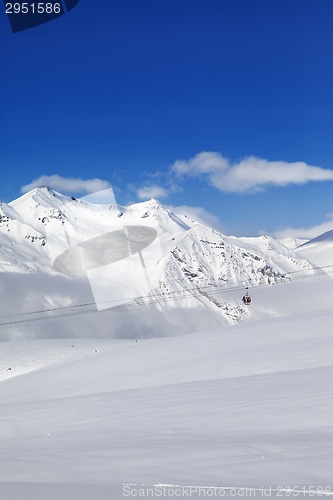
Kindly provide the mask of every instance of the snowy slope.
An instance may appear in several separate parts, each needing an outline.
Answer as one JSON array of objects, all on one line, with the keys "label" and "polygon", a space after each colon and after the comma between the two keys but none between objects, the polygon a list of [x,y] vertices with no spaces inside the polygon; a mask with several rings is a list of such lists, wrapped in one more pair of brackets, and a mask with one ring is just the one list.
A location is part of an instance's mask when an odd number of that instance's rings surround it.
[{"label": "snowy slope", "polygon": [[[0,406],[1,413],[0,498],[15,500],[70,500],[74,498],[106,500],[123,498],[122,483],[130,483],[134,489],[145,485],[170,484],[253,488],[251,495],[262,499],[261,487],[272,487],[271,497],[286,497],[281,487],[294,486],[303,492],[292,494],[318,498],[317,488],[325,487],[332,492],[333,441],[332,422],[333,400],[331,386],[333,367],[332,311],[326,311],[235,326],[224,331],[212,330],[181,337],[133,341],[127,340],[58,340],[2,343],[0,354],[1,395]],[[203,498],[202,493],[193,493],[192,498]],[[244,497],[244,493],[233,494],[234,499]]]},{"label": "snowy slope", "polygon": [[[0,222],[0,270],[20,276],[24,293],[20,294],[20,286],[11,289],[11,280],[18,281],[3,274],[3,281],[8,283],[8,293],[16,295],[15,308],[12,300],[8,302],[7,313],[26,312],[47,308],[81,304],[79,300],[96,301],[96,289],[90,290],[92,273],[96,284],[104,281],[105,288],[98,292],[104,301],[104,290],[110,290],[113,286],[105,277],[103,264],[110,253],[107,238],[126,227],[143,228],[156,232],[159,248],[149,269],[150,290],[143,289],[142,273],[135,273],[139,266],[128,268],[128,259],[119,260],[116,264],[117,273],[122,277],[129,276],[130,283],[126,290],[133,286],[132,302],[137,304],[139,296],[147,296],[145,303],[153,302],[155,307],[150,307],[150,319],[144,311],[135,323],[137,327],[130,335],[164,335],[177,324],[181,324],[179,332],[191,331],[193,324],[200,328],[222,324],[227,325],[257,316],[253,310],[243,306],[240,300],[245,286],[262,286],[291,280],[301,273],[312,274],[312,266],[307,259],[268,236],[253,238],[241,238],[229,237],[194,221],[182,220],[155,200],[124,207],[114,205],[98,205],[62,195],[46,188],[37,188],[7,205],[1,204],[2,215]],[[79,263],[86,243],[90,244],[88,257],[81,262],[102,266],[95,273]],[[114,326],[112,336],[129,336],[127,322],[122,320]],[[225,294],[233,288],[238,287],[237,300]],[[21,334],[22,327],[18,326],[11,330],[18,338]],[[59,264],[59,256],[68,255],[67,262]],[[105,234],[100,250],[97,244]],[[272,314],[271,308],[259,314]],[[183,314],[186,319],[185,323],[179,317]],[[116,291],[115,295],[117,299],[122,297]],[[193,316],[190,321],[186,310]],[[63,285],[63,299],[60,289]]]},{"label": "snowy slope", "polygon": [[[333,230],[326,232],[311,240],[297,247],[295,251],[298,256],[306,259],[318,266],[329,266],[333,265]],[[328,272],[332,269],[327,269]]]},{"label": "snowy slope", "polygon": [[286,237],[284,238],[279,238],[279,242],[286,247],[291,249],[294,250],[299,246],[309,241],[310,240],[292,237]]}]

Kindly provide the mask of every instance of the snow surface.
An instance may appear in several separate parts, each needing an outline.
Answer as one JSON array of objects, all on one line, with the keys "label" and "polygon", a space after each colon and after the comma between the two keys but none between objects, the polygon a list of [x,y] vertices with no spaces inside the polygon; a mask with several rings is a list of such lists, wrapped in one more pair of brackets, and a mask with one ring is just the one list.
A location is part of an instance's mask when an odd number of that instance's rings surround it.
[{"label": "snow surface", "polygon": [[122,483],[151,485],[166,484],[241,487],[332,486],[333,448],[333,396],[331,386],[333,367],[332,310],[327,310],[234,326],[222,332],[215,329],[184,336],[141,340],[48,340],[7,342],[1,344],[0,359],[1,417],[0,498],[50,499],[89,498],[93,499],[122,498]]}]

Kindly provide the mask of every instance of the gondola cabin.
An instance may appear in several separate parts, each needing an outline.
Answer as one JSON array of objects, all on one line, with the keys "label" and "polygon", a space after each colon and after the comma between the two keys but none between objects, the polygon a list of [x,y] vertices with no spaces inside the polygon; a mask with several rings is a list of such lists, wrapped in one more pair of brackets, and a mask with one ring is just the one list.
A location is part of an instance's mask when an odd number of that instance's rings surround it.
[{"label": "gondola cabin", "polygon": [[248,292],[248,288],[246,288],[246,292],[242,299],[242,300],[244,304],[245,305],[249,305],[251,304],[251,300],[252,300]]}]

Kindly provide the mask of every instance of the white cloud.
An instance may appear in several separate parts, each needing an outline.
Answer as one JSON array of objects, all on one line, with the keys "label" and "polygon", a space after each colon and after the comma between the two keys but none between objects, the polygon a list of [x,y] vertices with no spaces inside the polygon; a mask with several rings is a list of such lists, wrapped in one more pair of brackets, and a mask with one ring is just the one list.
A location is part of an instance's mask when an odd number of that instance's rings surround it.
[{"label": "white cloud", "polygon": [[[207,226],[212,227],[223,232],[225,232],[221,222],[217,216],[209,212],[202,207],[190,206],[186,205],[176,206],[167,205],[166,208],[174,213],[186,223],[188,223],[193,220]],[[183,217],[186,215],[188,217]],[[190,219],[190,221],[186,219]]]},{"label": "white cloud", "polygon": [[68,178],[60,176],[55,174],[56,175],[47,175],[41,176],[21,188],[21,192],[25,193],[37,187],[45,186],[61,192],[72,193],[85,193],[89,194],[112,187],[108,181],[96,178],[92,179]]},{"label": "white cloud", "polygon": [[154,198],[158,199],[167,197],[168,196],[168,192],[162,187],[155,185],[151,185],[147,186],[144,186],[140,188],[136,189],[136,192],[138,199],[143,200]]},{"label": "white cloud", "polygon": [[270,161],[253,156],[248,157],[236,162],[231,162],[219,153],[210,151],[200,153],[188,160],[178,160],[170,167],[170,171],[178,177],[182,177],[187,176],[195,178],[206,178],[209,184],[221,191],[238,193],[259,191],[268,186],[285,186],[289,184],[303,184],[313,181],[324,181],[333,180],[333,171],[331,170],[309,165],[303,162]]}]

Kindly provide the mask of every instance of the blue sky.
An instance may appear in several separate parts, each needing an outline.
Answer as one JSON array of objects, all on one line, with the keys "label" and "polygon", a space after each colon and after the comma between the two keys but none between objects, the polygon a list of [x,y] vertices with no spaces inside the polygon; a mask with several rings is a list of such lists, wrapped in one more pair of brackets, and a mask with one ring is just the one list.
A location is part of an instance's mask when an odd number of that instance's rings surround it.
[{"label": "blue sky", "polygon": [[[13,34],[3,10],[0,17],[1,63],[2,70],[0,106],[0,157],[2,177],[0,196],[3,201],[9,201],[19,196],[28,187],[42,182],[59,191],[80,195],[98,187],[112,185],[119,204],[126,204],[154,196],[168,206],[198,207],[204,217],[214,214],[220,227],[228,234],[255,235],[262,232],[310,237],[321,231],[333,228],[333,65],[333,2],[329,0],[125,0],[121,2],[82,0],[66,15],[39,27]],[[100,179],[100,184],[91,184],[90,179]]]}]

